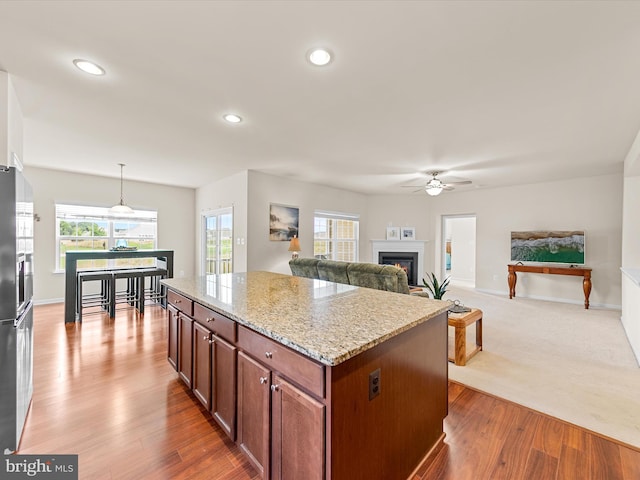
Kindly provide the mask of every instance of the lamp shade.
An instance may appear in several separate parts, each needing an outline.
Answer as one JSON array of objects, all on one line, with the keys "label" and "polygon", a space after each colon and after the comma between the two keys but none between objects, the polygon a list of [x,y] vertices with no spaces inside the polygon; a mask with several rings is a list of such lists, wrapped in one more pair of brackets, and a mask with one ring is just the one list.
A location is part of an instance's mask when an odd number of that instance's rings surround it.
[{"label": "lamp shade", "polygon": [[299,239],[295,236],[291,239],[288,251],[293,252],[300,252],[301,250]]}]

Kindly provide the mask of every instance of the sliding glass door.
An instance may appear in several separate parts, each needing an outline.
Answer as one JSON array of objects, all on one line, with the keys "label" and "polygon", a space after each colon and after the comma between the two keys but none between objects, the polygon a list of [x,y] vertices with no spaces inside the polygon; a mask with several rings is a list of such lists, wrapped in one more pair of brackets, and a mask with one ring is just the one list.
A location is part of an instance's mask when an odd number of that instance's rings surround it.
[{"label": "sliding glass door", "polygon": [[203,254],[202,256],[204,264],[202,270],[206,274],[210,274],[229,273],[233,272],[233,214],[232,207],[209,212],[203,215]]}]

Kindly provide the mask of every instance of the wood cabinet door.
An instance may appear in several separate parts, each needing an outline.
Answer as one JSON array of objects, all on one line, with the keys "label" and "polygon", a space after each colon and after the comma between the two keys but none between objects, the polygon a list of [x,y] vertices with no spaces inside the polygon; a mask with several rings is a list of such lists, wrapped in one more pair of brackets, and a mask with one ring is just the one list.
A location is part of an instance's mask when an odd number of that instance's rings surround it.
[{"label": "wood cabinet door", "polygon": [[270,395],[271,371],[242,352],[238,352],[238,359],[237,385],[238,393],[237,413],[238,417],[237,434],[237,444],[246,455],[264,480],[269,478],[269,466],[270,462],[269,447]]},{"label": "wood cabinet door", "polygon": [[211,383],[212,359],[211,357],[212,343],[211,339],[212,335],[210,331],[196,322],[193,322],[193,364],[192,387],[193,392],[200,402],[209,410],[211,407]]},{"label": "wood cabinet door", "polygon": [[193,332],[192,328],[193,320],[182,313],[178,313],[179,321],[179,333],[178,337],[179,341],[178,356],[178,372],[180,377],[190,389],[192,382],[192,342]]},{"label": "wood cabinet door", "polygon": [[171,305],[167,305],[168,317],[168,361],[177,372],[178,369],[178,310]]},{"label": "wood cabinet door", "polygon": [[321,480],[325,478],[325,406],[275,374],[272,387],[272,479],[285,480]]},{"label": "wood cabinet door", "polygon": [[211,402],[211,412],[215,419],[231,439],[235,441],[236,429],[236,386],[237,348],[215,335],[212,336],[213,342],[211,348],[211,385],[212,389]]}]

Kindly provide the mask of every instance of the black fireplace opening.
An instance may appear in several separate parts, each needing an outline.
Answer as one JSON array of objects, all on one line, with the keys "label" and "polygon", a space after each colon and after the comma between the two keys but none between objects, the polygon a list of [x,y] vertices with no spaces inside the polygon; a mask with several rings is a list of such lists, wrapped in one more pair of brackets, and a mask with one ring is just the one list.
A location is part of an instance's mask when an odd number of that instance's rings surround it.
[{"label": "black fireplace opening", "polygon": [[378,264],[383,265],[390,265],[402,268],[407,274],[409,286],[414,286],[418,285],[418,252],[379,252]]}]

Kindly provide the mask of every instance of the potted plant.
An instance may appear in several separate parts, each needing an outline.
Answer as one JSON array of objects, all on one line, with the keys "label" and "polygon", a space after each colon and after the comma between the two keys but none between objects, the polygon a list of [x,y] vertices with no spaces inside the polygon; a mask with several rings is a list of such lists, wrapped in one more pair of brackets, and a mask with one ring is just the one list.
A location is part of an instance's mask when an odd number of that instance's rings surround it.
[{"label": "potted plant", "polygon": [[431,274],[431,278],[427,277],[428,281],[423,278],[423,283],[426,288],[430,292],[434,299],[441,299],[445,294],[450,281],[450,277],[447,277],[440,283],[433,272]]}]

